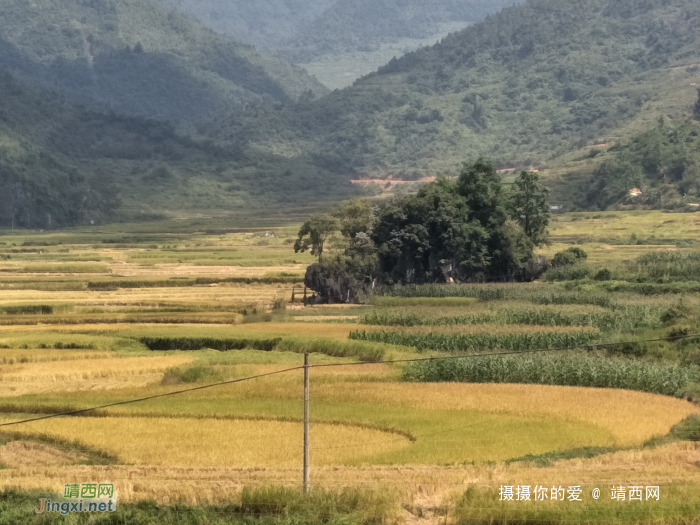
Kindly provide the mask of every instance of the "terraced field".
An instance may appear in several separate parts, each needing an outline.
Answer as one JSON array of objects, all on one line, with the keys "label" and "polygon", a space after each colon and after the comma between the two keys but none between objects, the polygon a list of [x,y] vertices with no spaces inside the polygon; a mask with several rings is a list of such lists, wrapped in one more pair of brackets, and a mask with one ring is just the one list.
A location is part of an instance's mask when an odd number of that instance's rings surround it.
[{"label": "terraced field", "polygon": [[[0,460],[0,487],[60,491],[65,483],[114,480],[122,502],[153,499],[163,503],[219,504],[239,500],[243,487],[300,486],[302,450],[302,353],[311,353],[311,375],[312,415],[311,448],[313,483],[327,489],[392,487],[397,503],[407,510],[395,520],[438,520],[444,506],[453,522],[474,505],[499,520],[511,508],[498,505],[499,484],[566,484],[607,487],[611,483],[662,484],[668,496],[667,512],[691,512],[681,502],[700,501],[699,448],[691,439],[700,419],[700,353],[696,340],[673,339],[698,333],[696,294],[610,292],[609,283],[573,282],[447,286],[399,290],[375,297],[367,305],[304,305],[303,267],[310,259],[291,250],[294,225],[260,231],[208,234],[193,230],[175,235],[79,231],[68,234],[31,232],[2,236],[0,268]],[[14,425],[8,423],[225,382],[229,384],[84,413]],[[606,259],[608,238],[585,244],[591,264],[624,264]],[[553,237],[562,243],[578,230],[576,216],[563,216],[554,224]],[[536,352],[556,348],[568,349],[542,359],[557,359],[554,369],[534,355],[469,357],[486,353]],[[585,363],[594,378],[606,377],[605,388],[589,388],[582,375],[568,374]],[[607,235],[613,222],[632,229],[636,221],[600,213],[600,230]],[[460,356],[485,360],[470,368],[461,364]],[[629,250],[656,252],[660,248],[646,244]],[[669,218],[650,213],[643,224]],[[273,373],[253,380],[233,381]]]}]

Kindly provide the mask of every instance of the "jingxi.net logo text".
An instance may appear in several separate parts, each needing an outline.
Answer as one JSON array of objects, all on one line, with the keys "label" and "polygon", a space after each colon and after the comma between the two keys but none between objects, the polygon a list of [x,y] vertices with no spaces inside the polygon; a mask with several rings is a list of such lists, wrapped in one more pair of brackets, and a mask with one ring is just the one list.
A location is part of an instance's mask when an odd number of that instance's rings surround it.
[{"label": "jingxi.net logo text", "polygon": [[65,484],[63,496],[53,500],[46,498],[40,499],[40,506],[34,510],[37,514],[46,513],[59,513],[65,515],[70,513],[89,512],[114,512],[117,508],[117,494],[114,489],[114,485],[110,483],[84,483],[80,484]]}]

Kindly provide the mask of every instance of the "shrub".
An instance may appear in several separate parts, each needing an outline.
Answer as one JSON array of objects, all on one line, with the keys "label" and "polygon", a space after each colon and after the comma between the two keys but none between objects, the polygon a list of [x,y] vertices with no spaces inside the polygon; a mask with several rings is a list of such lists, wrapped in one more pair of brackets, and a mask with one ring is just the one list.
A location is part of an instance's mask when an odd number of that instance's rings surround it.
[{"label": "shrub", "polygon": [[199,366],[184,369],[178,368],[171,368],[166,371],[162,380],[162,384],[166,385],[170,384],[189,383],[193,383],[205,380],[212,382],[221,379],[220,375],[215,372],[212,368]]},{"label": "shrub", "polygon": [[561,252],[556,253],[552,261],[552,268],[558,268],[575,265],[584,260],[588,257],[587,253],[582,249],[575,247],[573,247]]},{"label": "shrub", "polygon": [[594,279],[598,281],[607,281],[611,280],[612,276],[611,272],[608,268],[605,268],[601,269],[595,274]]}]

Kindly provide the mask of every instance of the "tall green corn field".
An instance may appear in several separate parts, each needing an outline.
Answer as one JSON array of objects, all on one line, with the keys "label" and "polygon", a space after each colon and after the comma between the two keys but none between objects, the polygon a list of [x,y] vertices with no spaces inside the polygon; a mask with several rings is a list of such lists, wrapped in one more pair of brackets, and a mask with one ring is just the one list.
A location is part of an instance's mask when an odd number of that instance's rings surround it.
[{"label": "tall green corn field", "polygon": [[687,367],[657,364],[639,361],[610,359],[600,356],[549,354],[532,354],[523,356],[498,356],[443,360],[434,360],[408,364],[404,369],[402,375],[404,381],[421,382],[513,383],[626,389],[672,396],[680,395],[689,384],[700,381],[700,367],[695,366]]}]

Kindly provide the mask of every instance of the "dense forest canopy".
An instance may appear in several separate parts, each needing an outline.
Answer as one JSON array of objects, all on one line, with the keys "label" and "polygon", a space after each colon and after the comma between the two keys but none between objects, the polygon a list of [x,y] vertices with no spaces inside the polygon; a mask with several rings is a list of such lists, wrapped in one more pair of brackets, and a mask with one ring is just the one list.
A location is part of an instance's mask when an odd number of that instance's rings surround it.
[{"label": "dense forest canopy", "polygon": [[[348,88],[330,93],[303,70],[211,30],[174,9],[152,0],[6,0],[0,4],[0,225],[43,228],[123,218],[139,219],[184,211],[316,207],[363,193],[350,179],[447,177],[382,212],[398,221],[391,231],[412,231],[403,240],[423,247],[422,232],[435,226],[409,219],[427,213],[435,199],[450,203],[450,209],[486,209],[469,200],[482,193],[482,187],[450,189],[464,159],[493,158],[497,168],[544,168],[557,203],[569,208],[657,207],[679,209],[699,203],[697,129],[700,71],[700,4],[690,0],[569,0],[533,0],[505,9],[431,47],[397,58]],[[315,3],[286,2],[287,9],[300,15],[288,24],[316,29],[309,41],[296,29],[284,36],[288,51],[303,49],[289,44],[294,37],[313,53],[325,47],[324,39],[352,47],[356,35],[418,35],[468,5],[486,9],[484,2],[389,0],[381,2],[319,0]],[[543,218],[534,213],[548,197],[540,193],[489,212],[496,225],[471,217],[461,231],[486,251],[473,251],[453,265],[453,279],[465,279],[458,268],[493,276],[498,266],[512,271],[514,259],[500,255],[524,249],[519,230],[534,244]],[[365,236],[344,256],[352,258],[374,246],[374,267],[392,266],[381,274],[411,270],[434,278],[446,248],[433,246],[415,269],[390,249],[399,241],[373,238],[367,229],[354,231]],[[229,6],[256,17],[252,5],[233,1]],[[501,231],[483,240],[482,228]],[[438,224],[449,219],[433,209]],[[269,0],[256,8],[278,5]],[[569,168],[574,152],[581,157]]]},{"label": "dense forest canopy", "polygon": [[292,161],[272,155],[250,152],[208,140],[192,138],[179,132],[170,124],[141,118],[102,113],[95,109],[75,105],[47,91],[28,87],[0,69],[0,226],[48,228],[126,218],[133,220],[152,217],[174,210],[211,209],[231,210],[284,206],[291,207],[350,197],[358,193],[349,182],[310,164],[302,159]]}]

